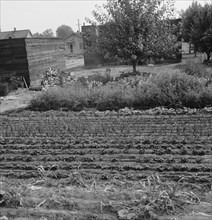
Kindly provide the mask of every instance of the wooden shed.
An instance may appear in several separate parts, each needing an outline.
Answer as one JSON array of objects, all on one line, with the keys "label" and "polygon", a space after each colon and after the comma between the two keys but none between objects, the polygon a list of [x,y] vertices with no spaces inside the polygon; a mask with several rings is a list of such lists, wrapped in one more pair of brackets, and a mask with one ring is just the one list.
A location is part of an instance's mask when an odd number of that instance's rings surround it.
[{"label": "wooden shed", "polygon": [[10,39],[0,40],[0,77],[2,75],[14,73],[18,76],[22,76],[26,81],[28,85],[34,85],[40,83],[41,80],[44,73],[48,67],[55,69],[65,70],[65,46],[63,41],[59,38],[21,38],[17,39]]}]

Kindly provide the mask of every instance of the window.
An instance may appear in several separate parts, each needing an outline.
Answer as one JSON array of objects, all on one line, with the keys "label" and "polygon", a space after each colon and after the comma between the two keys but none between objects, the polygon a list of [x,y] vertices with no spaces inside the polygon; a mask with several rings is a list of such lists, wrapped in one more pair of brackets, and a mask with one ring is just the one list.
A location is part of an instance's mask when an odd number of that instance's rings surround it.
[{"label": "window", "polygon": [[73,44],[70,44],[70,52],[73,53]]}]

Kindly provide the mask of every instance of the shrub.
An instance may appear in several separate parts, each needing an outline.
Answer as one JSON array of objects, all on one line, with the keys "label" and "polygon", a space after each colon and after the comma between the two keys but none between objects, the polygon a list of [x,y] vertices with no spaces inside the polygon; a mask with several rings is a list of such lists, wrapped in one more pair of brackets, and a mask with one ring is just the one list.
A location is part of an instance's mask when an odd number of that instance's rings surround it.
[{"label": "shrub", "polygon": [[212,78],[212,68],[210,67],[208,67],[203,64],[199,62],[193,62],[188,60],[185,64],[182,64],[178,66],[179,69],[183,72],[184,72],[189,75],[200,77],[209,78],[209,79]]},{"label": "shrub", "polygon": [[200,93],[199,98],[201,103],[201,107],[203,107],[212,106],[212,84],[208,85],[210,86],[205,87],[203,91]]},{"label": "shrub", "polygon": [[164,74],[160,74],[153,78],[153,81],[156,86],[160,89],[159,100],[160,98],[160,104],[164,105],[165,106],[175,106],[175,104],[188,107],[200,107],[199,99],[199,95],[203,90],[204,89],[206,80],[205,79],[201,79],[191,76],[186,75],[188,74],[182,73],[172,73],[174,74],[162,73]]},{"label": "shrub", "polygon": [[133,89],[128,86],[127,87],[123,85],[119,85],[115,87],[114,87],[110,85],[106,85],[98,90],[99,94],[98,98],[96,100],[96,108],[99,110],[118,110],[118,109],[126,107],[126,106],[131,107],[132,107],[132,103],[133,95],[132,91]]},{"label": "shrub", "polygon": [[75,87],[65,88],[55,87],[51,88],[45,92],[38,96],[32,100],[30,105],[30,109],[35,110],[45,111],[46,110],[56,110],[62,108],[64,108],[75,111],[81,110],[85,107],[87,106],[87,98],[88,94],[86,89],[79,87],[78,88],[74,86]]},{"label": "shrub", "polygon": [[93,73],[93,74],[86,76],[88,77],[82,76],[77,78],[77,81],[82,83],[84,86],[88,86],[91,82],[99,82],[104,85],[111,81],[113,81],[113,77],[109,74],[111,73],[104,73],[106,74],[98,73]]},{"label": "shrub", "polygon": [[[88,88],[90,87],[85,86],[79,81],[64,88],[56,87],[51,88],[39,96],[32,100],[30,108],[33,110],[47,110],[64,108],[68,110],[78,111],[87,108],[95,108],[99,110],[116,110],[127,107],[137,109],[146,109],[161,106],[176,108],[181,107],[199,108],[207,106],[212,106],[212,84],[206,86],[206,78],[200,78],[178,72],[179,73],[164,73],[149,77],[148,79],[142,80],[142,77],[139,81],[138,76],[130,77],[130,81],[121,79],[118,81],[109,82],[104,85]],[[133,84],[133,78],[137,82]]]}]

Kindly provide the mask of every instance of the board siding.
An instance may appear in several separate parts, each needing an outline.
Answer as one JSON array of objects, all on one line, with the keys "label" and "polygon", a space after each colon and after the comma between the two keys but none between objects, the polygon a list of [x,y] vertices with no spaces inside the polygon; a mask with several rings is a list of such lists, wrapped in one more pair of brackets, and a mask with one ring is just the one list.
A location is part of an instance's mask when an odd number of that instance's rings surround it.
[{"label": "board siding", "polygon": [[44,73],[50,67],[54,69],[59,69],[64,70],[65,68],[65,57],[64,44],[62,40],[60,39],[55,38],[43,39],[30,38],[25,40],[26,44],[26,46],[27,56],[30,75],[31,84],[36,84],[40,82]]},{"label": "board siding", "polygon": [[29,74],[27,57],[24,38],[19,38],[21,39],[12,39],[0,40],[0,78],[2,74],[3,75],[8,74],[15,72],[17,76],[23,76],[26,80],[29,85]]},{"label": "board siding", "polygon": [[23,38],[21,39],[12,39],[0,40],[0,76],[8,73],[15,72],[19,76],[23,76],[26,80],[28,85],[32,85],[40,82],[46,70],[50,67],[54,69],[58,69],[63,70],[65,69],[65,57],[64,44],[62,40],[58,38],[45,38],[47,39],[39,38]]}]

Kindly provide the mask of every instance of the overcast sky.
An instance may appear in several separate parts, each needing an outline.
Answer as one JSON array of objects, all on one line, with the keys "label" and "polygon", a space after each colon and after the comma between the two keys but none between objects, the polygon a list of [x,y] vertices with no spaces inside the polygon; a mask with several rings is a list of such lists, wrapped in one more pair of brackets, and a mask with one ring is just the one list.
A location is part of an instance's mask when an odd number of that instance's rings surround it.
[{"label": "overcast sky", "polygon": [[[85,21],[85,17],[92,18],[92,11],[95,7],[96,4],[101,5],[107,1],[103,0],[0,0],[0,23],[1,31],[9,31],[14,29],[14,26],[17,30],[30,29],[32,33],[38,32],[41,33],[47,29],[51,29],[55,32],[60,25],[65,24],[71,26],[74,31],[78,31],[78,18],[81,26]],[[191,4],[193,0],[175,0],[175,6],[177,10],[185,9]],[[205,2],[212,3],[212,0],[198,0],[199,3],[204,4]]]}]

